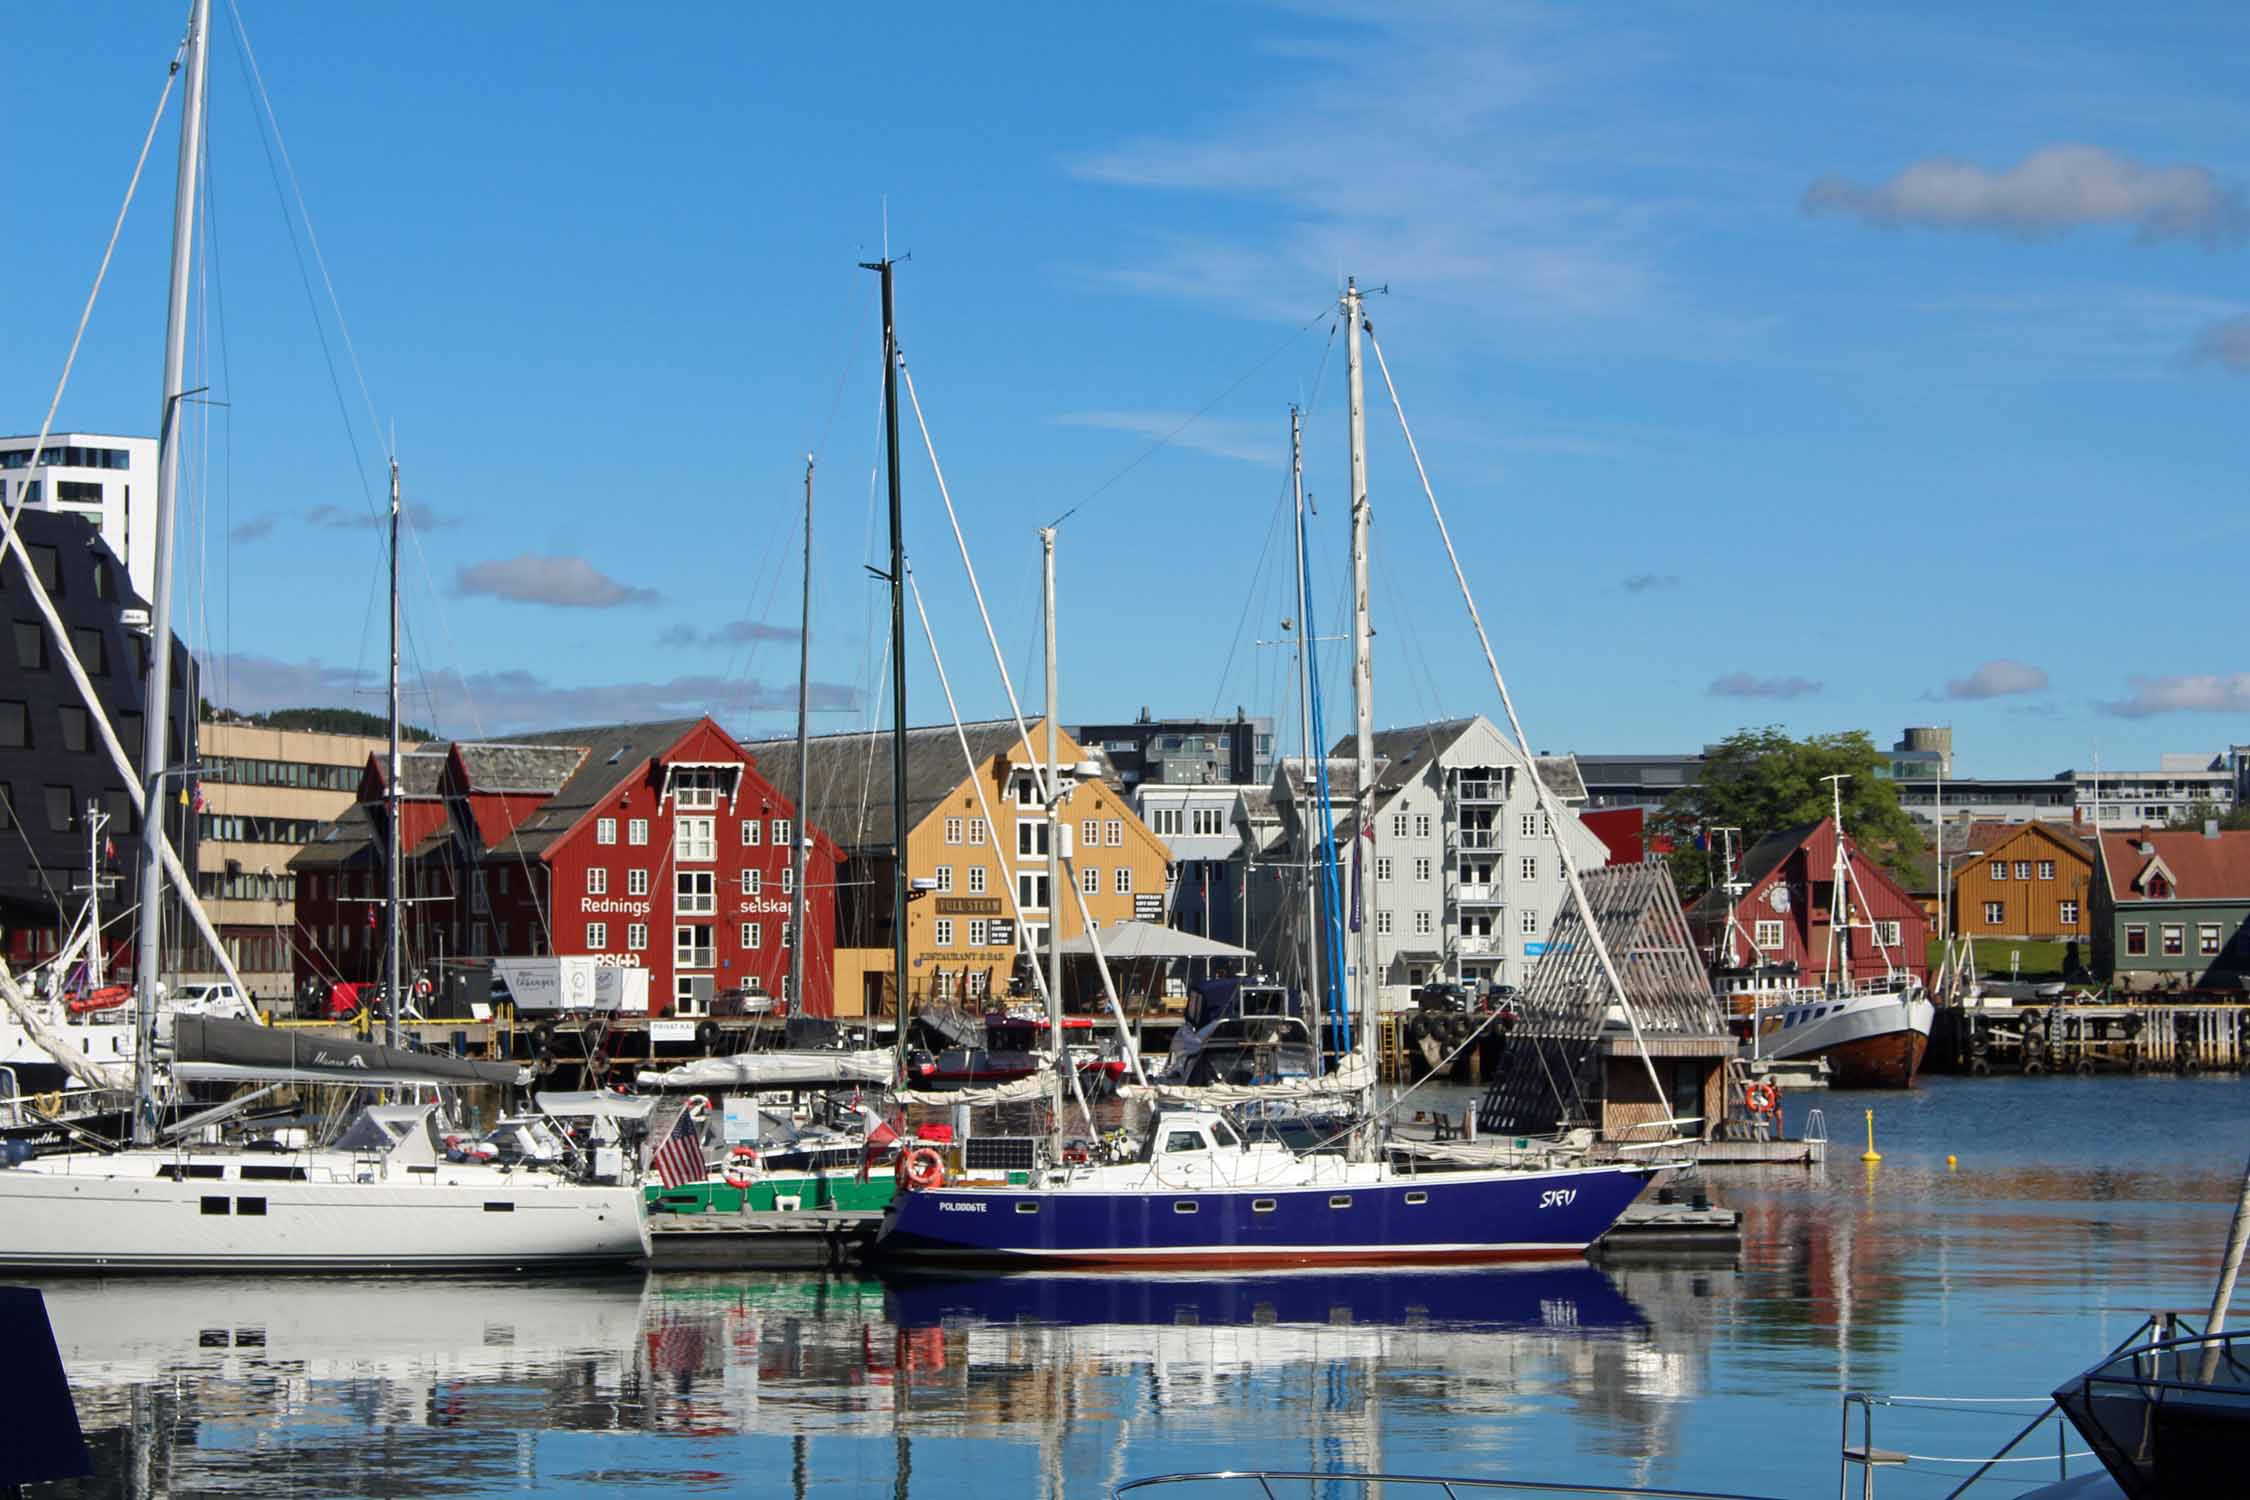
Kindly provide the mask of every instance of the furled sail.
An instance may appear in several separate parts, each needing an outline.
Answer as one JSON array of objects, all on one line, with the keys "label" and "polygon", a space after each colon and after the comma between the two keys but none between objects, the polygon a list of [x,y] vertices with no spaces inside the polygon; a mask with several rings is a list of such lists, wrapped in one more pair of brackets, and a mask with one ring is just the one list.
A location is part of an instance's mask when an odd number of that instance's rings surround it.
[{"label": "furled sail", "polygon": [[333,1032],[271,1027],[236,1019],[181,1014],[173,1022],[174,1076],[184,1080],[248,1080],[385,1085],[428,1085],[521,1084],[528,1081],[529,1070],[515,1063],[485,1062],[359,1040]]},{"label": "furled sail", "polygon": [[756,1052],[697,1060],[660,1071],[644,1071],[636,1076],[637,1087],[667,1090],[706,1089],[712,1090],[805,1088],[853,1084],[887,1085],[895,1079],[896,1059],[891,1050],[826,1050]]}]

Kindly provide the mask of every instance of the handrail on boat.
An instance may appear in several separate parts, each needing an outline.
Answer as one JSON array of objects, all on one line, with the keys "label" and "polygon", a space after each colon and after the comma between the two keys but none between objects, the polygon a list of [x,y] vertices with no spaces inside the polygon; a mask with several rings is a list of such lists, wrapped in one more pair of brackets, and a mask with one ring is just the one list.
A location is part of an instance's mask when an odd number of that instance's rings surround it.
[{"label": "handrail on boat", "polygon": [[1452,1500],[1464,1493],[1499,1492],[1618,1497],[1632,1497],[1636,1500],[1774,1500],[1770,1497],[1736,1493],[1561,1481],[1525,1480],[1362,1471],[1311,1471],[1257,1469],[1184,1472],[1129,1479],[1112,1488],[1113,1499],[1141,1489],[1181,1484],[1235,1482],[1255,1485],[1266,1500],[1280,1500],[1272,1482],[1355,1483],[1362,1487],[1398,1485],[1436,1490]]}]

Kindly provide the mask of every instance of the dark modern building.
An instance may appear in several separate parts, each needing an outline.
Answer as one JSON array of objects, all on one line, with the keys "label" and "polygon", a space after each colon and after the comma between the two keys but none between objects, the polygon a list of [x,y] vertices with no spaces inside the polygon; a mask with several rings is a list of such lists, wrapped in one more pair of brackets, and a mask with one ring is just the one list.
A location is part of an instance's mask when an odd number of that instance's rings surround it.
[{"label": "dark modern building", "polygon": [[1133,722],[1081,724],[1070,731],[1083,746],[1103,751],[1128,792],[1143,784],[1267,786],[1273,776],[1274,722],[1270,716],[1251,717],[1239,706],[1233,719],[1154,719],[1145,706]]},{"label": "dark modern building", "polygon": [[1629,807],[1660,808],[1670,796],[1700,781],[1706,757],[1699,754],[1606,755],[1582,753],[1575,756],[1588,794],[1588,806],[1595,809]]},{"label": "dark modern building", "polygon": [[[55,951],[86,897],[92,808],[106,815],[109,850],[98,861],[121,882],[109,888],[120,911],[130,905],[140,826],[123,776],[119,774],[33,600],[21,553],[10,548],[0,570],[0,618],[9,623],[8,671],[0,676],[0,941],[12,966],[35,962]],[[149,659],[149,612],[145,602],[131,592],[125,567],[89,520],[77,514],[27,509],[16,516],[17,532],[112,725],[136,766],[141,753],[144,681]],[[172,764],[192,765],[196,756],[195,670],[184,645],[175,636],[171,728]],[[164,819],[184,864],[194,868],[194,819],[179,801],[180,782],[167,783]],[[130,945],[126,923],[107,926],[113,951]]]}]

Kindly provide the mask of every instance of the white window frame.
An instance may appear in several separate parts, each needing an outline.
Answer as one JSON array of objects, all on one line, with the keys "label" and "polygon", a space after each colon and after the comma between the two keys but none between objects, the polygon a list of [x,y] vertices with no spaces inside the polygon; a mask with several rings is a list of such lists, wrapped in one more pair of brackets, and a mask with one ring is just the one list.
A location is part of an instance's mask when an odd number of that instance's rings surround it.
[{"label": "white window frame", "polygon": [[949,865],[935,866],[934,873],[936,884],[936,891],[941,894],[951,893],[954,889],[953,866]]},{"label": "white window frame", "polygon": [[676,917],[699,916],[715,916],[717,907],[715,873],[708,870],[678,870],[675,876],[675,898],[674,911]]},{"label": "white window frame", "polygon": [[970,894],[983,894],[987,891],[988,872],[987,867],[981,864],[969,865],[967,872],[967,889]]},{"label": "white window frame", "polygon": [[686,768],[674,767],[672,774],[670,790],[675,808],[702,811],[715,810],[719,804],[719,776],[715,769],[702,767]]},{"label": "white window frame", "polygon": [[2058,902],[2058,922],[2061,926],[2074,928],[2078,925],[2079,915],[2079,902],[2074,899],[2065,899]]},{"label": "white window frame", "polygon": [[987,845],[990,840],[991,826],[988,820],[978,817],[969,820],[968,833],[968,842],[970,847],[981,847]]},{"label": "white window frame", "polygon": [[1538,857],[1527,855],[1519,857],[1519,879],[1526,882],[1535,882],[1538,878]]},{"label": "white window frame", "polygon": [[2056,878],[2056,864],[2053,860],[2038,861],[2037,873],[2039,880],[2050,881]]},{"label": "white window frame", "polygon": [[1433,930],[1433,923],[1432,914],[1426,910],[1416,910],[1414,914],[1414,931],[1416,935],[1430,935]]},{"label": "white window frame", "polygon": [[2014,869],[2015,879],[2022,881],[2029,881],[2032,877],[2032,862],[2025,860],[2014,861]]},{"label": "white window frame", "polygon": [[608,869],[603,866],[588,866],[586,873],[587,878],[586,893],[593,896],[606,895],[608,890]]},{"label": "white window frame", "polygon": [[1416,813],[1414,817],[1414,838],[1425,839],[1431,836],[1432,830],[1432,823],[1430,815],[1425,813]]},{"label": "white window frame", "polygon": [[1414,862],[1415,878],[1416,882],[1429,882],[1433,877],[1434,866],[1432,860],[1427,857],[1417,857]]},{"label": "white window frame", "polygon": [[745,950],[759,950],[763,948],[762,937],[764,923],[756,921],[744,921],[739,924],[740,946]]},{"label": "white window frame", "polygon": [[640,952],[647,950],[649,939],[649,929],[647,924],[636,922],[626,925],[627,951]]},{"label": "white window frame", "polygon": [[780,872],[780,889],[783,895],[794,894],[794,867],[785,865]]},{"label": "white window frame", "polygon": [[1879,946],[1895,948],[1902,944],[1902,923],[1895,919],[1876,920],[1874,924],[1876,940]]},{"label": "white window frame", "polygon": [[627,842],[629,846],[645,846],[649,844],[650,824],[646,818],[634,818],[627,821]]},{"label": "white window frame", "polygon": [[762,820],[755,818],[740,819],[740,838],[742,847],[757,847],[761,845],[763,825]]},{"label": "white window frame", "polygon": [[598,845],[614,845],[617,841],[617,819],[613,817],[598,818],[596,825],[596,840]]},{"label": "white window frame", "polygon": [[1045,872],[1021,871],[1017,873],[1018,906],[1026,912],[1048,910]]},{"label": "white window frame", "polygon": [[1376,930],[1379,935],[1390,935],[1392,931],[1392,922],[1393,914],[1387,910],[1379,910],[1376,914]]},{"label": "white window frame", "polygon": [[674,817],[674,859],[676,863],[709,863],[716,859],[715,818],[707,815],[684,815]]},{"label": "white window frame", "polygon": [[947,917],[938,917],[933,920],[932,940],[935,947],[939,949],[948,949],[953,946],[954,932],[954,919]]},{"label": "white window frame", "polygon": [[967,920],[967,946],[978,947],[988,946],[989,923],[987,919],[973,918]]},{"label": "white window frame", "polygon": [[2198,956],[2216,956],[2221,950],[2221,932],[2220,925],[2215,923],[2198,923]]},{"label": "white window frame", "polygon": [[1115,893],[1119,895],[1133,895],[1133,872],[1130,866],[1122,865],[1117,868],[1115,875]]},{"label": "white window frame", "polygon": [[1105,821],[1105,843],[1107,847],[1124,847],[1124,827],[1122,819],[1112,818]]},{"label": "white window frame", "polygon": [[1992,880],[1998,882],[2005,882],[2008,878],[2008,862],[2003,860],[1995,860],[1990,863],[1989,873]]},{"label": "white window frame", "polygon": [[1017,848],[1018,859],[1045,858],[1048,852],[1047,823],[1042,819],[1027,819],[1018,819],[1015,825]]},{"label": "white window frame", "polygon": [[1375,860],[1375,877],[1378,883],[1389,883],[1393,877],[1393,862],[1390,856],[1377,856]]},{"label": "white window frame", "polygon": [[793,819],[777,816],[770,821],[770,842],[776,847],[789,848],[793,832]]},{"label": "white window frame", "polygon": [[650,873],[648,869],[636,867],[627,870],[627,895],[644,896],[649,892]]},{"label": "white window frame", "polygon": [[589,952],[602,952],[607,950],[608,944],[607,921],[589,921],[586,927],[586,946]]},{"label": "white window frame", "polygon": [[1988,901],[1983,904],[1983,916],[1986,924],[1996,926],[2005,923],[2005,904],[1999,901]]},{"label": "white window frame", "polygon": [[1402,839],[1406,837],[1409,824],[1408,815],[1402,812],[1393,814],[1391,820],[1391,837]]},{"label": "white window frame", "polygon": [[1784,924],[1780,919],[1757,919],[1753,925],[1753,945],[1763,952],[1779,951],[1785,944],[1786,938]]},{"label": "white window frame", "polygon": [[[716,947],[712,923],[680,923],[675,925],[674,965],[676,970],[700,971],[714,968]],[[699,934],[704,937],[704,944],[698,945],[691,940]]]},{"label": "white window frame", "polygon": [[949,816],[944,823],[944,842],[951,847],[963,844],[965,820],[959,816]]},{"label": "white window frame", "polygon": [[1538,815],[1532,811],[1520,815],[1519,833],[1521,837],[1529,838],[1538,837]]},{"label": "white window frame", "polygon": [[1080,870],[1080,890],[1087,895],[1098,895],[1101,889],[1100,872],[1098,867],[1087,866]]},{"label": "white window frame", "polygon": [[739,894],[754,897],[761,894],[762,884],[762,871],[754,868],[745,868],[739,872]]},{"label": "white window frame", "polygon": [[2185,931],[2186,923],[2163,923],[2160,928],[2160,942],[2159,955],[2165,957],[2183,957],[2186,953]]}]

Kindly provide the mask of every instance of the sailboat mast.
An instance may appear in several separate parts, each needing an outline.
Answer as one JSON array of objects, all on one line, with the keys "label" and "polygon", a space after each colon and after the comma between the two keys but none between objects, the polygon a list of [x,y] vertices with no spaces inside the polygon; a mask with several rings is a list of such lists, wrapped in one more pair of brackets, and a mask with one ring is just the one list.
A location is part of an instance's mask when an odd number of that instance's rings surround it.
[{"label": "sailboat mast", "polygon": [[100,846],[107,819],[96,802],[89,801],[87,811],[89,834],[88,919],[92,937],[89,957],[88,992],[99,991],[104,985],[104,961],[100,896],[103,879],[100,867]]},{"label": "sailboat mast", "polygon": [[788,1013],[792,1018],[804,1015],[804,922],[806,906],[806,868],[808,776],[809,641],[815,459],[808,453],[805,474],[804,550],[800,632],[800,666],[796,729],[796,779],[792,822],[790,939]]},{"label": "sailboat mast", "polygon": [[157,996],[162,956],[163,812],[161,789],[169,752],[174,518],[180,465],[179,412],[183,391],[187,316],[206,95],[209,0],[194,0],[186,42],[186,79],[177,167],[160,421],[149,670],[145,685],[141,766],[144,803],[138,882],[134,1145],[147,1146],[155,1140],[154,1064]]},{"label": "sailboat mast", "polygon": [[400,650],[401,619],[399,586],[400,480],[396,456],[389,463],[389,654],[387,696],[388,738],[385,807],[386,833],[386,982],[385,1043],[395,1049],[399,1042],[399,1016],[404,997],[401,987],[401,849]]},{"label": "sailboat mast", "polygon": [[[1298,687],[1305,772],[1310,786],[1313,775],[1313,757],[1325,751],[1313,743],[1310,685],[1312,633],[1305,575],[1305,507],[1302,472],[1302,414],[1294,404],[1290,409],[1291,447],[1291,473],[1294,519]],[[1321,982],[1320,945],[1321,938],[1320,907],[1312,850],[1300,851],[1304,893],[1306,999],[1324,1033],[1326,1025],[1325,998]],[[1315,1049],[1316,1066],[1325,1051],[1325,1042]]]},{"label": "sailboat mast", "polygon": [[889,256],[861,267],[876,271],[880,277],[884,367],[884,403],[889,520],[893,745],[892,792],[894,855],[892,915],[896,1004],[895,1046],[902,1076],[908,1044],[908,908],[906,758],[907,723],[904,603],[904,558],[897,379],[898,357],[894,315],[894,261]]},{"label": "sailboat mast", "polygon": [[1371,1058],[1375,1055],[1380,1003],[1376,950],[1376,882],[1368,850],[1372,847],[1373,827],[1372,665],[1368,551],[1370,516],[1366,477],[1361,295],[1350,278],[1342,301],[1347,324],[1348,407],[1353,619],[1353,691],[1356,732],[1355,755],[1356,766],[1354,862],[1357,901],[1355,957],[1364,1044]]},{"label": "sailboat mast", "polygon": [[1047,895],[1047,1004],[1050,1038],[1056,1057],[1053,1121],[1060,1122],[1063,1111],[1063,1075],[1072,1065],[1062,1021],[1061,887],[1061,792],[1058,761],[1058,676],[1055,586],[1055,527],[1039,529],[1042,557],[1044,657],[1044,734]]},{"label": "sailboat mast", "polygon": [[1850,967],[1848,873],[1841,821],[1841,783],[1845,776],[1837,774],[1825,778],[1832,786],[1832,819],[1835,844],[1832,872],[1832,890],[1824,978],[1836,975],[1839,945],[1843,951],[1841,979],[1848,989],[1851,980]]}]

